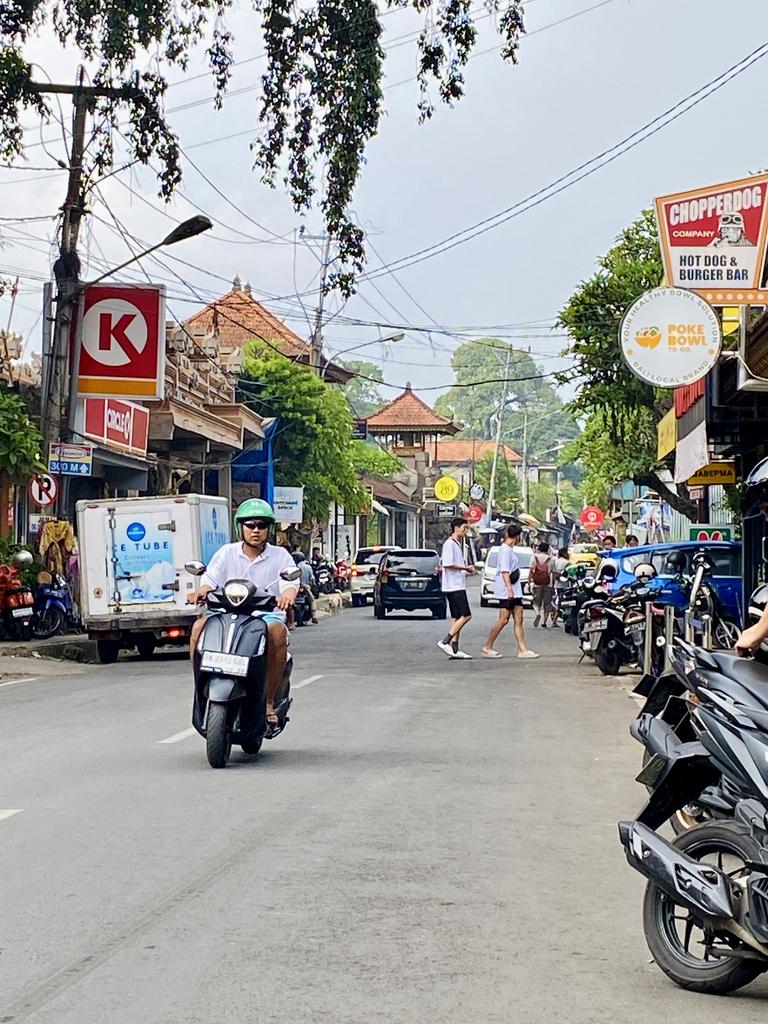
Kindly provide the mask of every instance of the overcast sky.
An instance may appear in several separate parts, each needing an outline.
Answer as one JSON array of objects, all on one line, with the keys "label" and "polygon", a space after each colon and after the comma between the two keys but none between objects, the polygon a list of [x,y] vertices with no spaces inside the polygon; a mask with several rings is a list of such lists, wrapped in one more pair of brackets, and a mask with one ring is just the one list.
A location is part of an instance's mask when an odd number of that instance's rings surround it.
[{"label": "overcast sky", "polygon": [[[467,67],[468,96],[454,109],[439,107],[431,123],[417,125],[417,87],[410,79],[415,74],[415,47],[401,38],[421,23],[411,12],[396,11],[386,16],[386,115],[371,148],[353,209],[385,263],[407,256],[509,207],[622,140],[745,57],[768,38],[768,3],[756,0],[528,0],[526,20],[530,37],[522,41],[518,67],[503,64],[497,51],[477,55]],[[451,381],[450,353],[464,338],[445,336],[438,328],[518,337],[548,371],[562,367],[563,338],[549,334],[554,316],[577,284],[594,271],[596,259],[655,195],[735,178],[768,165],[763,131],[768,56],[646,141],[582,181],[493,230],[412,267],[363,283],[342,314],[355,320],[436,329],[432,332],[407,330],[405,340],[389,346],[369,343],[349,357],[381,361],[387,382],[401,387],[408,379],[430,400]],[[319,241],[293,245],[293,232],[304,224],[308,234],[319,236],[323,227],[316,213],[299,219],[283,193],[267,190],[251,170],[250,134],[212,144],[210,140],[254,129],[262,59],[237,67],[232,89],[254,88],[228,100],[218,113],[209,101],[171,115],[185,151],[242,213],[235,210],[187,163],[181,196],[166,209],[176,220],[202,208],[216,223],[216,238],[202,237],[167,250],[199,269],[170,262],[183,283],[148,259],[143,264],[154,280],[168,282],[170,316],[182,319],[225,290],[236,273],[304,338],[315,298],[296,299],[317,283]],[[100,274],[103,260],[115,265],[129,256],[111,216],[148,243],[163,237],[172,223],[128,190],[161,207],[151,170],[128,170],[105,182],[81,238],[86,277]],[[24,275],[12,326],[39,349],[41,282],[49,273],[54,220],[8,225],[0,258],[0,276]],[[4,217],[55,215],[66,190],[66,174],[10,169],[0,171],[0,193]],[[53,123],[40,131],[28,114],[29,168],[45,168],[65,152],[60,127]],[[393,328],[344,323],[337,317],[325,327],[326,351],[338,352],[392,333]],[[32,45],[30,55],[54,81],[73,82],[78,58],[45,38]],[[255,57],[262,49],[247,2],[230,20],[238,40],[236,59]],[[169,108],[210,97],[209,80],[179,81],[168,93]],[[498,43],[488,19],[479,19],[481,51]],[[0,324],[7,324],[8,299],[0,299]],[[200,59],[189,70],[188,79],[204,68]],[[369,270],[381,263],[370,251]]]}]

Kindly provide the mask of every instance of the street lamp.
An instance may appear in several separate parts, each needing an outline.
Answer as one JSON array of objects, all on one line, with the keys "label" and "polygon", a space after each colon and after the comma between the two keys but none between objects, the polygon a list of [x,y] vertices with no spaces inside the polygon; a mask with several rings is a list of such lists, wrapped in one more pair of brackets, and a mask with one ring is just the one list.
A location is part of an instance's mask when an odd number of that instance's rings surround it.
[{"label": "street lamp", "polygon": [[110,269],[89,284],[97,284],[135,262],[163,247],[169,246],[196,236],[212,228],[214,224],[207,216],[196,215],[180,223],[166,236],[160,242],[137,254],[116,267]]},{"label": "street lamp", "polygon": [[[373,344],[386,343],[393,343],[402,341],[405,337],[404,332],[395,332],[393,334],[373,339],[334,353],[333,357],[345,356],[346,354],[368,346]],[[327,369],[332,357],[328,357],[325,361],[321,374],[321,378],[324,379],[326,374]]]}]

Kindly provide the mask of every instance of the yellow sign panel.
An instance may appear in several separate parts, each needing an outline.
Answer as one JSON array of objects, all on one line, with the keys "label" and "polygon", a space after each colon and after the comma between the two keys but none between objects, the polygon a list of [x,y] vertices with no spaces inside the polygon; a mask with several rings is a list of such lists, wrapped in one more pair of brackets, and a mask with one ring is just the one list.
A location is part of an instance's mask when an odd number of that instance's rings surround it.
[{"label": "yellow sign panel", "polygon": [[657,425],[658,442],[657,455],[658,459],[661,459],[675,450],[677,439],[677,422],[674,407],[661,419]]},{"label": "yellow sign panel", "polygon": [[718,485],[728,485],[736,483],[736,475],[735,464],[732,462],[718,462],[716,463],[711,463],[697,471],[687,482],[689,486]]},{"label": "yellow sign panel", "polygon": [[435,495],[440,501],[449,502],[456,498],[460,490],[458,482],[452,477],[448,476],[443,476],[436,481],[435,486]]}]

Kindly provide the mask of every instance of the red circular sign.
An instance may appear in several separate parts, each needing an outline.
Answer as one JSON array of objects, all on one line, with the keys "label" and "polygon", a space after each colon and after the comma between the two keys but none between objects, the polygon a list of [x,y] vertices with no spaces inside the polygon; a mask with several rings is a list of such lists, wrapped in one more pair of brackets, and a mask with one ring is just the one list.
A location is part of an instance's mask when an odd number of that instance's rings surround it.
[{"label": "red circular sign", "polygon": [[56,499],[58,492],[58,486],[54,477],[46,473],[40,473],[33,478],[29,486],[30,499],[39,507],[45,507],[53,503]]},{"label": "red circular sign", "polygon": [[471,505],[466,514],[467,521],[471,524],[475,524],[481,521],[484,515],[484,509],[478,505]]},{"label": "red circular sign", "polygon": [[604,522],[604,513],[600,508],[593,506],[588,506],[582,510],[580,518],[581,522],[587,530],[595,530],[600,528]]}]

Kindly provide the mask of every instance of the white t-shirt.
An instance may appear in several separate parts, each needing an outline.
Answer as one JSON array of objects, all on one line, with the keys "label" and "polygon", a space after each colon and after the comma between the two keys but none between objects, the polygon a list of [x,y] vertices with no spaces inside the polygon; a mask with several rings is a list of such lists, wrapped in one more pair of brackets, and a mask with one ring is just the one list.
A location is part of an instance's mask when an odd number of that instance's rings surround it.
[{"label": "white t-shirt", "polygon": [[443,568],[441,576],[441,590],[446,593],[466,590],[466,573],[461,570],[449,569],[445,566],[465,565],[466,561],[462,547],[454,538],[450,537],[443,543],[441,561]]},{"label": "white t-shirt", "polygon": [[565,588],[569,586],[569,580],[565,575],[570,564],[569,559],[558,556],[554,562],[553,570],[556,575],[555,586],[559,588]]},{"label": "white t-shirt", "polygon": [[297,588],[298,583],[286,581],[279,578],[281,571],[295,569],[295,563],[291,555],[283,548],[267,544],[261,555],[252,560],[244,553],[242,542],[236,542],[222,547],[213,556],[201,580],[201,584],[216,588],[220,588],[230,580],[241,579],[249,580],[259,588],[277,596],[283,591],[289,588]]},{"label": "white t-shirt", "polygon": [[[499,551],[497,565],[497,572],[494,584],[494,597],[500,600],[505,600],[509,598],[509,594],[503,574],[505,572],[512,574],[519,569],[519,560],[512,545],[502,544]],[[522,599],[522,585],[519,580],[512,584],[513,597]]]}]

